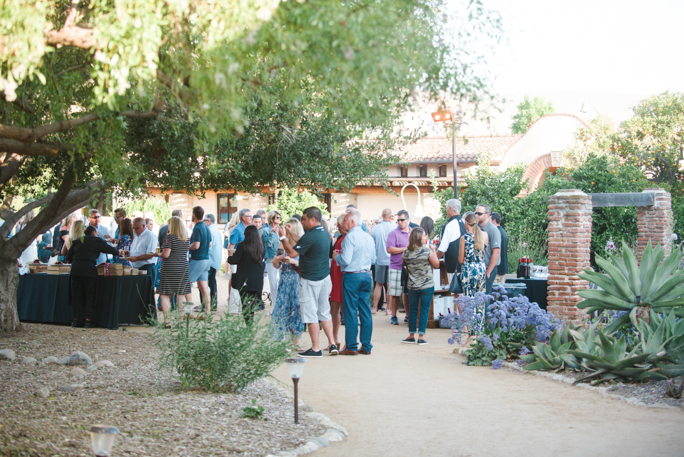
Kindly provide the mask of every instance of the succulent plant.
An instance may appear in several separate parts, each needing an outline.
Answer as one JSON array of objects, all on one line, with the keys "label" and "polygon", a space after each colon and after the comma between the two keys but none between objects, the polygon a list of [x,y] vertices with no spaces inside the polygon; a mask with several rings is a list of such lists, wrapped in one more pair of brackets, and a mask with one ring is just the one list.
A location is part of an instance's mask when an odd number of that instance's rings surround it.
[{"label": "succulent plant", "polygon": [[605,271],[607,275],[587,270],[577,275],[581,278],[593,282],[604,290],[583,290],[578,293],[584,300],[578,303],[578,308],[585,309],[590,314],[596,311],[608,310],[629,311],[615,321],[605,330],[610,334],[615,333],[623,324],[641,317],[648,322],[650,315],[649,311],[666,312],[673,310],[677,316],[684,316],[684,270],[677,270],[683,256],[677,249],[661,263],[665,253],[659,244],[654,249],[649,242],[644,251],[640,266],[635,256],[624,241],[622,247],[622,258],[610,254],[611,262],[599,256],[595,257],[597,265]]},{"label": "succulent plant", "polygon": [[568,352],[575,344],[570,335],[570,326],[566,326],[561,329],[557,329],[549,336],[549,344],[538,342],[532,347],[533,353],[519,357],[524,361],[529,363],[524,368],[531,371],[536,370],[560,370],[566,367],[577,369],[581,368],[580,364],[576,358]]},{"label": "succulent plant", "polygon": [[674,379],[667,382],[667,389],[666,393],[668,397],[677,399],[681,398],[684,391],[684,380],[680,381],[678,386]]},{"label": "succulent plant", "polygon": [[652,355],[648,353],[637,354],[639,348],[635,348],[628,352],[624,336],[619,339],[612,338],[599,329],[598,334],[598,344],[602,355],[597,355],[575,350],[568,350],[568,352],[578,358],[585,359],[588,367],[597,371],[576,381],[575,383],[596,379],[591,383],[601,383],[612,379],[627,380],[661,380],[669,377],[655,370],[649,371],[654,365],[646,361]]}]

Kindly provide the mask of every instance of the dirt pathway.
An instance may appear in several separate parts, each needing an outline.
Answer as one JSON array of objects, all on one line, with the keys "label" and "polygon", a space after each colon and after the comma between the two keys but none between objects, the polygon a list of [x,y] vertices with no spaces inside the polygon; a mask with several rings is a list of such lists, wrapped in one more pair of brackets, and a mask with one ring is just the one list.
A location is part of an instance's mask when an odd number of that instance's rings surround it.
[{"label": "dirt pathway", "polygon": [[[425,455],[472,456],[547,456],[551,455],[578,456],[667,456],[684,455],[684,409],[663,409],[634,406],[591,391],[543,378],[506,369],[478,368],[463,365],[464,357],[452,353],[453,347],[447,344],[448,330],[427,329],[428,346],[407,345],[399,343],[408,330],[406,325],[390,326],[388,317],[377,315],[374,319],[373,352],[371,356],[342,356],[308,360],[300,386],[300,399],[348,429],[350,436],[342,442],[316,452],[316,456],[396,456],[419,452]],[[273,375],[291,386],[286,367],[282,366]],[[305,334],[302,346],[307,348],[308,338]]]}]

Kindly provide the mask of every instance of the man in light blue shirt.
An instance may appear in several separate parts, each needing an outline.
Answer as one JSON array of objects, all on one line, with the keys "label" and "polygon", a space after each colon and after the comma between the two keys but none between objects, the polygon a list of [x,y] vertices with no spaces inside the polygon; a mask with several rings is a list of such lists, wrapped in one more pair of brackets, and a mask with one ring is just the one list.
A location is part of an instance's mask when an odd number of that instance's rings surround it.
[{"label": "man in light blue shirt", "polygon": [[209,269],[208,284],[210,292],[211,309],[217,309],[217,290],[216,273],[220,270],[222,261],[222,236],[217,227],[215,221],[215,216],[212,214],[205,214],[203,222],[208,226],[211,236],[211,246],[209,252],[210,267]]},{"label": "man in light blue shirt", "polygon": [[398,227],[395,223],[391,222],[392,214],[391,209],[385,208],[382,212],[382,222],[372,228],[371,235],[375,243],[377,261],[375,263],[375,287],[372,314],[377,312],[383,288],[385,289],[385,296],[387,300],[387,287],[389,272],[390,255],[387,251],[386,244],[389,233]]},{"label": "man in light blue shirt", "polygon": [[[345,339],[346,349],[338,353],[342,355],[371,354],[372,316],[368,300],[372,287],[372,280],[370,270],[371,266],[376,260],[375,244],[372,237],[361,229],[361,213],[355,209],[347,212],[343,221],[343,228],[348,231],[342,244],[342,252],[333,256],[343,273],[343,304],[345,319]],[[358,348],[357,334],[359,329],[357,313],[361,320],[360,339],[362,347]]]},{"label": "man in light blue shirt", "polygon": [[[97,233],[100,238],[108,242],[109,235],[109,231],[107,227],[99,224],[100,218],[99,211],[96,209],[90,209],[88,217],[89,225],[95,227]],[[101,252],[97,260],[97,264],[101,264],[107,261],[108,255]]]},{"label": "man in light blue shirt", "polygon": [[245,239],[244,233],[247,226],[252,224],[252,218],[251,209],[243,208],[239,213],[240,222],[233,228],[230,235],[229,248],[229,252],[233,252],[237,245]]}]

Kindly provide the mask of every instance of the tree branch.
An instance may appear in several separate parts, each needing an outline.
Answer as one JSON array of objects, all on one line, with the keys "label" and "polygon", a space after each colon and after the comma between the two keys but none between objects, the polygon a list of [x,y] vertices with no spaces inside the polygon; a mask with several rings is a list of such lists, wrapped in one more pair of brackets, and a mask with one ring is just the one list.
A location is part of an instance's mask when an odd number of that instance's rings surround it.
[{"label": "tree branch", "polygon": [[12,179],[16,172],[21,166],[25,160],[24,157],[11,153],[6,153],[0,166],[0,190],[8,182]]},{"label": "tree branch", "polygon": [[66,151],[72,149],[73,145],[66,143],[33,143],[27,144],[19,141],[8,139],[4,139],[0,138],[0,151],[8,152],[23,156],[36,156],[55,157],[59,151]]},{"label": "tree branch", "polygon": [[54,78],[56,78],[60,76],[65,73],[83,68],[87,65],[84,64],[80,64],[82,65],[78,65],[67,68],[59,72],[54,75]]},{"label": "tree branch", "polygon": [[[34,111],[32,107],[28,102],[26,94],[22,94],[22,100],[20,101],[17,99],[8,103],[11,103],[19,108],[23,111],[29,114],[34,114]],[[5,91],[0,91],[0,98],[5,101],[6,101],[5,95]]]}]

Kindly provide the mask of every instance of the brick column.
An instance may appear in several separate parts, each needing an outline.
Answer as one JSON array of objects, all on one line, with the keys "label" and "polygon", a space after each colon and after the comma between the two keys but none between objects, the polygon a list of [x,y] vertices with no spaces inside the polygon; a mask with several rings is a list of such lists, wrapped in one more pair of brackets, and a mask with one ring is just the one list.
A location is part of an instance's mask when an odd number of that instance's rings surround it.
[{"label": "brick column", "polygon": [[670,255],[672,245],[671,240],[673,225],[673,215],[671,205],[671,195],[662,188],[651,188],[644,190],[644,193],[649,192],[654,194],[654,206],[637,206],[637,213],[638,237],[638,250],[637,254],[639,261],[649,240],[654,248],[659,243],[665,251],[665,256]]},{"label": "brick column", "polygon": [[592,204],[591,197],[579,190],[573,189],[564,189],[549,198],[548,215],[549,220],[548,231],[548,255],[549,271],[547,295],[548,306],[547,310],[556,317],[566,321],[580,322],[586,317],[586,311],[578,309],[575,304],[583,299],[577,295],[578,290],[588,288],[589,282],[578,278],[577,273],[590,266],[590,252],[592,221]]}]

